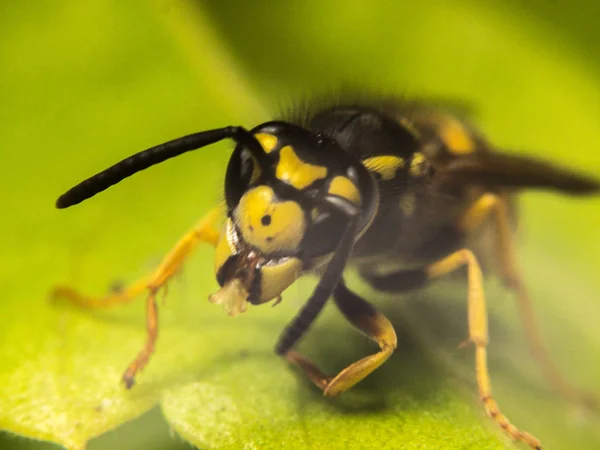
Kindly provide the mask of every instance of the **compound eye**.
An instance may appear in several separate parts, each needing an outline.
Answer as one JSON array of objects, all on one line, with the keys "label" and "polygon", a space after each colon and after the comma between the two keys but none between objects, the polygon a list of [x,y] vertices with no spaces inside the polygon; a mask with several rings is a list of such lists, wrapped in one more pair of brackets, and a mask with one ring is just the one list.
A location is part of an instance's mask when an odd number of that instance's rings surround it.
[{"label": "compound eye", "polygon": [[225,187],[226,200],[230,210],[234,208],[239,202],[241,198],[251,185],[253,185],[261,175],[261,168],[253,155],[248,150],[238,146],[235,150],[230,158],[226,174]]}]

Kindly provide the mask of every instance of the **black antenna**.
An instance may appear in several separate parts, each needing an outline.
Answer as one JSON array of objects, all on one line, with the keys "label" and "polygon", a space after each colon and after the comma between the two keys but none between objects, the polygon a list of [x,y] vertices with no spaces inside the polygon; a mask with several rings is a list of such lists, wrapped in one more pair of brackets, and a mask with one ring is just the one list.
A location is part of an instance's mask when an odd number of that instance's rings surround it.
[{"label": "black antenna", "polygon": [[135,154],[125,159],[97,174],[83,181],[66,192],[57,199],[55,207],[62,209],[75,205],[93,196],[128,177],[138,172],[189,151],[198,149],[217,142],[227,138],[231,138],[251,152],[260,165],[264,166],[266,161],[266,154],[260,144],[253,135],[242,127],[236,126],[229,127],[201,132],[182,137],[153,147]]}]

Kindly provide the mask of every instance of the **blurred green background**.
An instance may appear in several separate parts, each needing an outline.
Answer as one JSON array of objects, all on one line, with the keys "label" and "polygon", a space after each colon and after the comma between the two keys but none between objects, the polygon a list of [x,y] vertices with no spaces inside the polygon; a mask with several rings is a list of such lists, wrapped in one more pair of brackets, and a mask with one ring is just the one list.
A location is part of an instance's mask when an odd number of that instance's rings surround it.
[{"label": "blurred green background", "polygon": [[[117,377],[143,341],[143,307],[141,301],[115,311],[92,313],[48,306],[47,293],[52,285],[65,281],[91,292],[103,292],[114,280],[130,280],[150,269],[173,242],[219,198],[230,145],[218,145],[145,172],[71,211],[54,211],[55,197],[73,184],[135,151],[192,132],[230,124],[255,125],[301,98],[349,85],[376,92],[457,99],[474,109],[476,122],[497,144],[600,174],[600,61],[599,4],[582,0],[441,1],[425,0],[420,2],[311,0],[299,1],[42,1],[3,2],[0,8],[0,189],[2,252],[0,274],[0,428],[81,448],[87,438],[100,435],[88,448],[190,448],[172,433],[156,405],[160,404],[173,429],[192,442],[220,448],[243,448],[230,434],[251,435],[256,449],[285,447],[274,427],[296,437],[295,448],[367,448],[371,444],[386,448],[502,448],[511,446],[483,416],[474,391],[471,351],[454,352],[464,333],[464,297],[426,294],[393,310],[383,297],[377,302],[394,319],[404,343],[393,359],[346,403],[326,402],[269,353],[276,336],[310,290],[310,282],[300,284],[275,311],[263,306],[234,321],[205,299],[214,289],[211,251],[203,248],[192,261],[161,311],[161,336],[157,353],[130,396],[120,390]],[[572,200],[538,192],[523,196],[523,224],[520,238],[522,263],[550,352],[572,381],[600,395],[600,312],[597,256],[600,252],[600,200]],[[490,281],[492,379],[500,404],[514,422],[536,435],[552,449],[600,448],[600,423],[552,394],[528,356],[513,300]],[[332,371],[373,349],[329,310],[302,346]],[[229,428],[210,422],[220,411],[205,392],[188,390],[204,379],[225,390],[249,425]],[[0,448],[51,448],[43,444],[2,433]],[[113,405],[114,409],[98,418],[98,405]],[[258,399],[263,403],[248,413],[242,408]],[[149,410],[141,418],[101,435]],[[386,405],[368,406],[371,396]],[[240,363],[242,352],[251,352],[247,362]]]}]

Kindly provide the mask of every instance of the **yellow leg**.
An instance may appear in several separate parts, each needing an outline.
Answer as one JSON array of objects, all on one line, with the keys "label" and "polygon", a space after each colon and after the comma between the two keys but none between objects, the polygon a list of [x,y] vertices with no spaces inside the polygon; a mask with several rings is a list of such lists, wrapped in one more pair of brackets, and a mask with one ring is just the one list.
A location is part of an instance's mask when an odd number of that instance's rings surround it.
[{"label": "yellow leg", "polygon": [[147,300],[147,337],[146,342],[143,348],[129,365],[121,378],[127,389],[130,389],[133,385],[135,381],[135,376],[137,372],[145,367],[148,362],[150,357],[153,352],[158,334],[158,315],[156,299],[157,288],[149,288],[149,294]]},{"label": "yellow leg", "polygon": [[340,282],[334,293],[334,298],[338,307],[348,320],[369,337],[376,341],[380,348],[380,351],[351,364],[333,377],[327,376],[315,365],[309,360],[294,350],[288,351],[285,355],[286,359],[301,368],[313,383],[323,390],[325,396],[335,396],[349,389],[367,376],[385,362],[393,352],[397,345],[396,334],[392,325],[386,317],[380,313],[369,303],[346,288],[344,284]]},{"label": "yellow leg", "polygon": [[541,443],[533,436],[516,428],[500,410],[492,395],[490,378],[487,366],[487,358],[488,332],[486,304],[483,286],[483,276],[479,265],[474,255],[470,250],[462,249],[427,267],[426,272],[429,278],[437,278],[454,271],[466,264],[468,271],[468,309],[469,339],[475,346],[476,375],[480,396],[485,406],[487,412],[499,426],[503,428],[511,438],[523,441],[534,449],[541,449]]},{"label": "yellow leg", "polygon": [[76,290],[69,286],[56,286],[51,293],[51,298],[58,300],[66,300],[84,308],[106,308],[131,301],[153,285],[161,286],[176,273],[185,259],[196,247],[201,241],[216,246],[220,233],[214,228],[214,224],[217,220],[221,211],[221,207],[217,207],[212,210],[202,219],[197,224],[190,232],[183,236],[163,259],[160,265],[151,275],[140,278],[125,288],[101,297],[91,297],[80,293]]},{"label": "yellow leg", "polygon": [[127,302],[132,300],[138,295],[145,291],[149,292],[147,300],[147,339],[144,347],[128,367],[123,376],[123,381],[128,389],[133,385],[136,373],[145,367],[154,349],[158,331],[158,321],[156,299],[157,293],[181,267],[187,258],[196,248],[199,243],[205,242],[215,246],[218,240],[219,232],[213,227],[221,212],[222,208],[218,206],[208,213],[191,231],[178,241],[172,249],[163,259],[160,265],[151,275],[139,279],[123,290],[104,297],[96,298],[82,295],[70,287],[56,287],[52,293],[53,298],[63,298],[80,306],[90,308],[99,308],[108,307]]},{"label": "yellow leg", "polygon": [[489,193],[481,196],[466,213],[460,223],[460,227],[467,233],[476,230],[491,214],[496,225],[497,237],[497,253],[500,258],[502,276],[506,285],[515,292],[523,324],[532,355],[539,365],[551,386],[564,397],[572,401],[581,403],[595,410],[600,409],[600,404],[593,396],[574,387],[567,382],[551,359],[547,350],[542,341],[539,329],[528,293],[517,266],[516,262],[514,242],[510,222],[506,196],[499,196]]}]

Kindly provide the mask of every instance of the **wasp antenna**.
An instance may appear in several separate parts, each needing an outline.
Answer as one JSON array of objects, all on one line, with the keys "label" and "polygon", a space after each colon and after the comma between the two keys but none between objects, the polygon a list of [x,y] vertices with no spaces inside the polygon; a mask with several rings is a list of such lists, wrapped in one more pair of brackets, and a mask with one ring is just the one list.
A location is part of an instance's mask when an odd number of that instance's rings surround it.
[{"label": "wasp antenna", "polygon": [[259,162],[264,162],[266,155],[261,146],[251,133],[240,127],[230,126],[223,128],[205,131],[182,137],[150,148],[135,154],[123,160],[74,186],[58,198],[56,202],[56,207],[62,209],[75,205],[93,196],[118,183],[124,179],[138,172],[189,151],[198,149],[217,142],[227,138],[232,138],[238,143],[247,147]]}]

